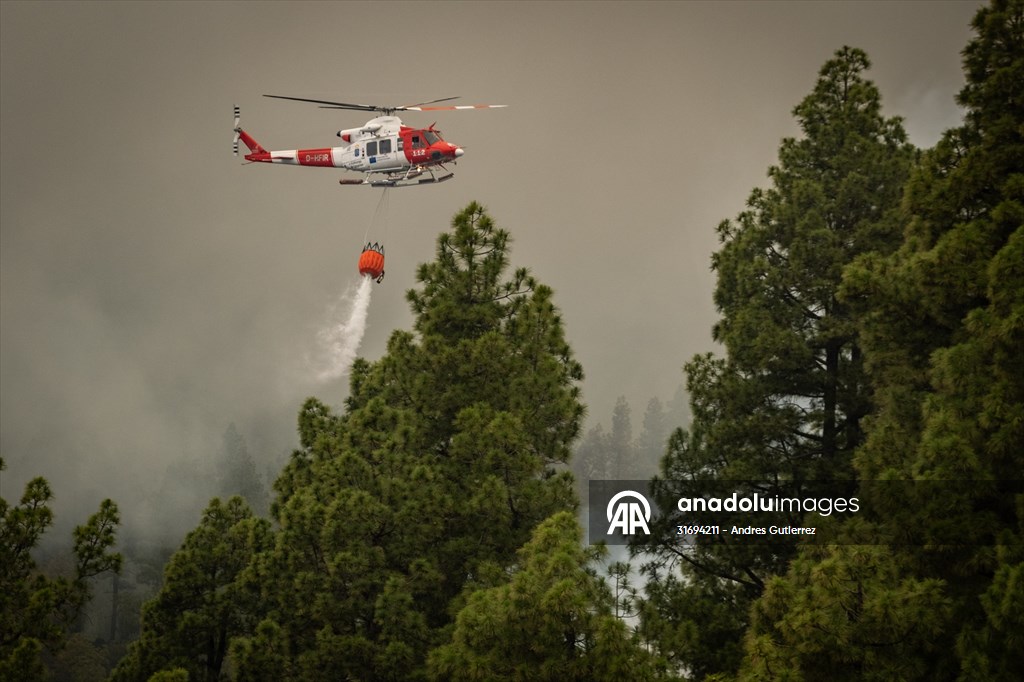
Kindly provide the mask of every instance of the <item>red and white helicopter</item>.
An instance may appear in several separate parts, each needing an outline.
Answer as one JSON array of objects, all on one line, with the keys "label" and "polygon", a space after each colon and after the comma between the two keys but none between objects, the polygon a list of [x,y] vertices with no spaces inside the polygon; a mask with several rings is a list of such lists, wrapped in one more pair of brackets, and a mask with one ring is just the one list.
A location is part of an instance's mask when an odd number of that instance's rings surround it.
[{"label": "red and white helicopter", "polygon": [[273,95],[263,96],[319,104],[321,108],[376,112],[382,114],[359,127],[337,131],[344,144],[337,147],[272,151],[266,150],[248,133],[240,127],[240,108],[235,106],[233,150],[237,157],[240,140],[251,152],[244,156],[247,161],[306,166],[340,168],[365,174],[364,179],[340,179],[341,185],[365,185],[377,187],[395,187],[435,183],[450,179],[453,175],[444,164],[453,163],[465,153],[463,149],[444,140],[434,125],[421,129],[406,126],[394,113],[400,111],[431,111],[500,108],[508,105],[425,106],[456,99],[450,97],[408,106],[387,107]]}]

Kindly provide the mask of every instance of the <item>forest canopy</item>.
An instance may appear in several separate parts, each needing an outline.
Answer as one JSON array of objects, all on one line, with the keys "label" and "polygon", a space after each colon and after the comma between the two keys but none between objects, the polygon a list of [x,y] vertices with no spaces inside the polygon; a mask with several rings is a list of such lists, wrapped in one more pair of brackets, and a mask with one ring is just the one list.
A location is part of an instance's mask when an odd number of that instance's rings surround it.
[{"label": "forest canopy", "polygon": [[[44,478],[32,479],[18,505],[0,499],[0,680],[220,681],[665,680],[983,680],[1019,678],[1024,663],[1024,496],[1003,496],[996,482],[1024,480],[1024,10],[1024,0],[996,0],[978,10],[964,54],[963,121],[928,150],[910,145],[901,119],[886,112],[866,51],[843,45],[820,67],[811,91],[791,110],[800,133],[779,143],[777,162],[738,214],[717,224],[719,245],[713,256],[716,353],[696,354],[684,367],[686,390],[667,403],[652,398],[634,440],[629,404],[620,399],[606,431],[600,424],[583,435],[582,375],[552,289],[523,268],[511,268],[511,235],[476,201],[457,211],[406,297],[414,318],[410,329],[394,330],[380,359],[353,361],[346,402],[338,408],[310,396],[298,410],[296,446],[268,492],[238,429],[228,426],[212,498],[180,545],[162,555],[132,543],[113,553],[119,510],[109,499],[74,534],[70,563],[38,562],[40,538],[52,524],[51,491]],[[757,482],[733,493],[771,495],[795,488],[813,499],[823,486],[844,485],[857,497],[877,481],[968,482],[951,493],[828,521],[835,544],[679,543],[669,530],[684,517],[671,511],[630,547],[632,565],[613,561],[607,548],[585,544],[580,484],[592,479],[649,477],[649,490],[662,510],[726,482]],[[117,573],[127,563],[150,597],[132,605],[136,629],[125,637]],[[110,605],[110,641],[84,641],[82,613],[92,597]],[[792,524],[815,511],[789,509]]]}]

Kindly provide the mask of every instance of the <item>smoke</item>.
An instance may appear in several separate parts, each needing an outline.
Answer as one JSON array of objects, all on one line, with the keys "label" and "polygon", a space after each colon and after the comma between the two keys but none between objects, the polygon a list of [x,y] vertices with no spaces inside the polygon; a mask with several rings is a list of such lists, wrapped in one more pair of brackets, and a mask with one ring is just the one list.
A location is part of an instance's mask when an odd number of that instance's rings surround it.
[{"label": "smoke", "polygon": [[329,314],[329,322],[318,334],[318,352],[312,363],[317,379],[322,382],[339,378],[347,373],[356,355],[366,329],[368,311],[372,286],[372,277],[364,276],[354,293],[351,284],[331,307]]}]

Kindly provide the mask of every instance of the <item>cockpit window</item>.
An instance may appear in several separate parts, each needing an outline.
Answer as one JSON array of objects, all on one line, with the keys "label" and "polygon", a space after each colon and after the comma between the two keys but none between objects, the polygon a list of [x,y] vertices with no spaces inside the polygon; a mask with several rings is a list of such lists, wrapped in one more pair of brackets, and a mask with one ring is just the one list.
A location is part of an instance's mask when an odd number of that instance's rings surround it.
[{"label": "cockpit window", "polygon": [[428,131],[423,131],[423,135],[426,139],[429,146],[437,142],[441,139],[440,135],[434,132]]}]

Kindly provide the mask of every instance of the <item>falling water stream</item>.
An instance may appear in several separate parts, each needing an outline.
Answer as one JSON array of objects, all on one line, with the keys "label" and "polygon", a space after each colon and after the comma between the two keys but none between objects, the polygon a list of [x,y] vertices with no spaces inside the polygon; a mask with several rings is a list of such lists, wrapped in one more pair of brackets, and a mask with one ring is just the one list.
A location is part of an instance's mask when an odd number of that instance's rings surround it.
[{"label": "falling water stream", "polygon": [[370,277],[362,277],[356,290],[350,284],[331,308],[327,325],[318,332],[318,353],[314,362],[314,367],[318,380],[325,381],[336,379],[347,374],[356,355],[365,332],[373,282]]}]

